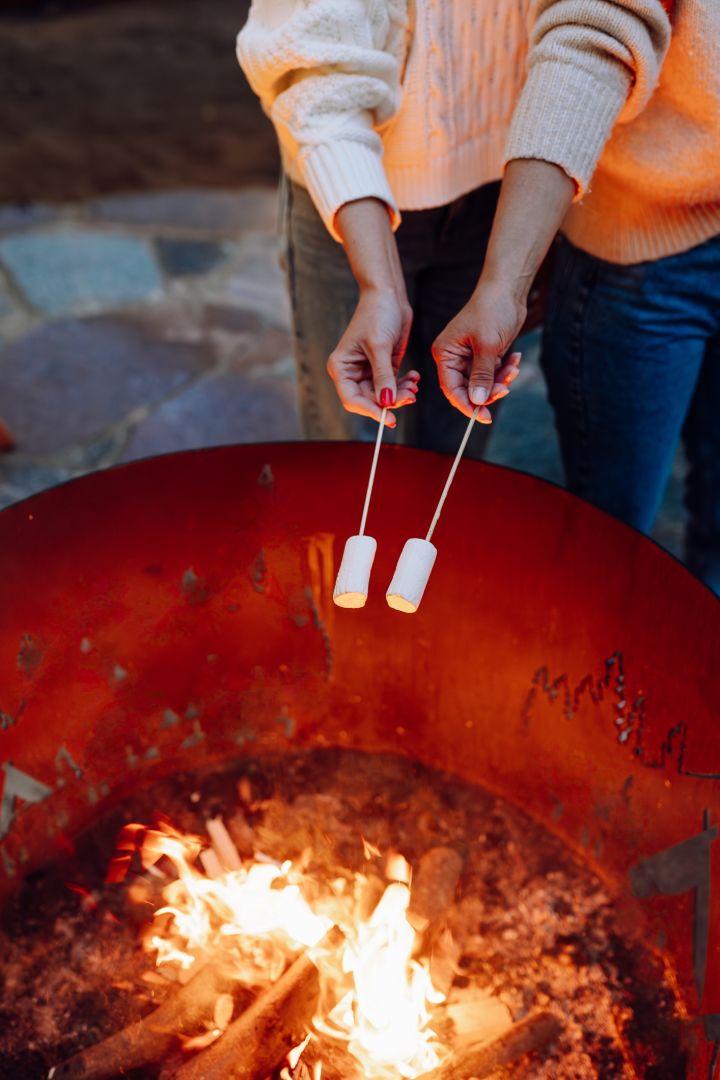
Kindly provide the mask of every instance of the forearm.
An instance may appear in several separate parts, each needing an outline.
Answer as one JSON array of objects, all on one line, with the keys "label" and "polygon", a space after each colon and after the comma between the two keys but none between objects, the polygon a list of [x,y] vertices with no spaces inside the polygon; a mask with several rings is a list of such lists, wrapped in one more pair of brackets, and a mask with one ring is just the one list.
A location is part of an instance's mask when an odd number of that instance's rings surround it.
[{"label": "forearm", "polygon": [[345,409],[383,421],[390,427],[395,427],[396,419],[381,410],[414,404],[420,374],[411,370],[400,376],[398,372],[407,345],[412,318],[398,252],[389,217],[387,204],[376,198],[363,198],[343,204],[335,215],[334,227],[342,242],[359,289],[359,299],[350,323],[329,360],[329,371]]},{"label": "forearm", "polygon": [[501,283],[509,288],[515,300],[520,304],[525,305],[530,287],[575,195],[576,185],[560,167],[545,161],[526,159],[510,161],[506,169],[480,281]]},{"label": "forearm", "polygon": [[403,300],[406,294],[401,264],[386,204],[374,197],[349,202],[341,206],[335,217],[335,227],[342,240],[351,269],[361,291],[386,291]]}]

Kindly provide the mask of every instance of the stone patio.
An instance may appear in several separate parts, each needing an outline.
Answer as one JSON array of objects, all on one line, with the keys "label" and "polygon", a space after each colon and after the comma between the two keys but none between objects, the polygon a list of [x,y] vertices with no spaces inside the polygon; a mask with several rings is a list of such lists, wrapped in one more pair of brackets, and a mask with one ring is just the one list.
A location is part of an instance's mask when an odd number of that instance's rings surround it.
[{"label": "stone patio", "polygon": [[[232,191],[203,190],[106,197],[78,205],[0,207],[0,415],[15,436],[17,448],[0,456],[0,507],[88,471],[149,455],[214,444],[300,439],[285,293],[277,258],[274,191],[262,188]],[[488,459],[559,482],[562,477],[552,419],[537,362],[537,339],[525,340],[523,369],[494,432]],[[682,461],[679,457],[655,535],[671,552],[680,553],[683,525],[681,494]]]}]

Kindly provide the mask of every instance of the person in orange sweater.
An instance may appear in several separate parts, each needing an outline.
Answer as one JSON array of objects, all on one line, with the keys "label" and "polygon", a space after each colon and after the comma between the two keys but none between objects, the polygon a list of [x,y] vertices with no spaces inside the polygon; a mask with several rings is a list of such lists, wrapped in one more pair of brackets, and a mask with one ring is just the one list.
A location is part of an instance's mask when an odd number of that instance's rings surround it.
[{"label": "person in orange sweater", "polygon": [[[658,510],[682,432],[688,461],[686,562],[715,592],[720,593],[720,262],[720,3],[714,0],[539,0],[533,5],[528,77],[512,122],[500,198],[482,274],[470,301],[435,341],[434,352],[444,393],[465,414],[490,394],[498,358],[522,322],[528,287],[557,231],[561,230],[544,329],[542,358],[570,490],[641,530],[649,531]],[[659,70],[641,60],[659,53],[665,58]]]}]

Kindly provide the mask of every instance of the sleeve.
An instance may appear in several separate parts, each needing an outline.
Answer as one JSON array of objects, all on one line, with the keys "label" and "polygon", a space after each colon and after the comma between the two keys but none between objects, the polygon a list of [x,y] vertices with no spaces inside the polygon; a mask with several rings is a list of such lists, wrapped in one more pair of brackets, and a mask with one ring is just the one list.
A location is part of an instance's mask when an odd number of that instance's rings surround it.
[{"label": "sleeve", "polygon": [[382,143],[375,128],[391,119],[400,102],[400,73],[405,36],[405,3],[393,2],[383,4],[375,0],[254,0],[246,26],[238,35],[237,52],[240,65],[274,125],[284,154],[295,161],[303,180],[330,233],[339,240],[334,224],[336,212],[346,202],[371,196],[386,202],[395,228],[401,218],[382,163]]},{"label": "sleeve", "polygon": [[543,159],[558,165],[576,182],[578,200],[584,195],[606,142],[616,122],[632,121],[644,108],[655,89],[670,40],[670,21],[660,0],[535,0],[532,9],[528,76],[513,116],[506,149],[505,161],[521,158]]}]

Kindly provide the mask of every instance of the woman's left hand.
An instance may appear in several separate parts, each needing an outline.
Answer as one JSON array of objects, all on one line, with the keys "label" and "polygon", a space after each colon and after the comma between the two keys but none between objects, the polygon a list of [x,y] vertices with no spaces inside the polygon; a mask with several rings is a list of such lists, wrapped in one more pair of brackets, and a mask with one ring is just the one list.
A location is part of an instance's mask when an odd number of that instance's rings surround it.
[{"label": "woman's left hand", "polygon": [[511,384],[519,373],[520,353],[506,354],[523,325],[526,313],[525,305],[516,299],[511,289],[499,283],[485,282],[481,279],[470,301],[455,317],[433,343],[433,355],[437,365],[441,388],[451,404],[470,418],[476,406],[481,406],[477,419],[482,423],[491,424],[492,419],[487,406],[507,395]]}]

